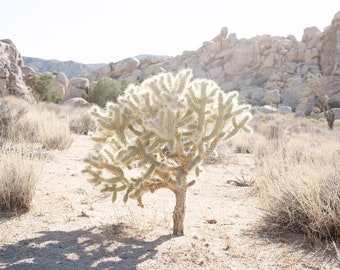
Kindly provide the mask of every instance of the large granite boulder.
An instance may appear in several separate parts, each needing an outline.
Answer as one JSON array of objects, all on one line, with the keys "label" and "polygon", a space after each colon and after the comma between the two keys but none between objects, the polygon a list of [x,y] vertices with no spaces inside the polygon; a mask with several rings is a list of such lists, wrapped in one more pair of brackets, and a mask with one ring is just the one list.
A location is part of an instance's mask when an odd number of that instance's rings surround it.
[{"label": "large granite boulder", "polygon": [[85,99],[81,98],[80,98],[74,97],[76,98],[71,98],[62,103],[63,106],[78,107],[89,107],[90,105]]},{"label": "large granite boulder", "polygon": [[86,78],[71,78],[69,82],[67,87],[65,95],[63,99],[65,101],[69,99],[77,97],[81,97],[88,91],[89,87],[89,80]]},{"label": "large granite boulder", "polygon": [[323,33],[321,43],[320,64],[321,70],[323,75],[328,76],[340,76],[340,17],[340,10],[335,16],[333,20],[331,25],[327,27]]},{"label": "large granite boulder", "polygon": [[0,95],[2,96],[13,95],[22,98],[31,102],[33,102],[34,98],[32,94],[28,89],[24,81],[22,72],[21,68],[23,65],[23,60],[19,52],[16,47],[12,41],[8,39],[3,39],[5,40],[0,40]]},{"label": "large granite boulder", "polygon": [[66,93],[66,88],[67,90],[68,84],[69,82],[67,77],[65,73],[61,72],[59,72],[53,75],[53,86],[56,91],[60,93],[62,97],[65,97]]},{"label": "large granite boulder", "polygon": [[23,78],[23,79],[27,87],[31,87],[33,90],[36,81],[39,77],[39,75],[34,68],[27,66],[23,66],[21,67]]}]

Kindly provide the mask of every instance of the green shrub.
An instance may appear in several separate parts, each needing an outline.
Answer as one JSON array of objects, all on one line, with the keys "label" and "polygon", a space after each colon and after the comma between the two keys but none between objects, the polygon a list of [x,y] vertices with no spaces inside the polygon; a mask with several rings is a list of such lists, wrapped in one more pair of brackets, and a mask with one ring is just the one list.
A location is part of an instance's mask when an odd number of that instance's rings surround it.
[{"label": "green shrub", "polygon": [[60,93],[54,88],[53,83],[53,76],[48,74],[44,74],[37,79],[32,89],[33,92],[38,99],[39,101],[50,102],[59,103],[62,99],[62,94]]},{"label": "green shrub", "polygon": [[104,107],[107,102],[110,101],[114,102],[117,100],[118,96],[122,94],[127,86],[131,83],[127,80],[117,81],[119,80],[114,80],[108,77],[103,77],[105,78],[101,78],[98,82],[92,84],[89,89],[88,94],[84,94],[83,97],[86,100],[91,103],[97,104],[99,106]]}]

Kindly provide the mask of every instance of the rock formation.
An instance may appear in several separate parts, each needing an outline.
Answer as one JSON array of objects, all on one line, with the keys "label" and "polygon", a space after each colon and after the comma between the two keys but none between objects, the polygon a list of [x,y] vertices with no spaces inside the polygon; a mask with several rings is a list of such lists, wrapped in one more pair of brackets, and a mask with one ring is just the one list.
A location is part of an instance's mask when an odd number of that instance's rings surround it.
[{"label": "rock formation", "polygon": [[89,85],[89,80],[86,78],[73,78],[69,81],[63,100],[65,101],[72,98],[80,97],[88,91]]},{"label": "rock formation", "polygon": [[141,81],[150,76],[165,71],[175,71],[187,67],[193,69],[196,77],[201,77],[215,80],[224,91],[239,90],[249,103],[256,105],[288,106],[295,110],[299,107],[298,91],[303,91],[309,74],[322,73],[322,86],[327,92],[332,104],[340,106],[340,10],[334,17],[331,24],[322,33],[317,27],[309,27],[305,29],[301,43],[293,36],[282,37],[265,35],[259,36],[248,39],[238,39],[235,34],[229,32],[225,26],[218,35],[210,41],[204,42],[197,51],[184,51],[182,55],[174,57],[158,57],[152,56],[141,59],[131,58],[125,59],[116,63],[111,63],[91,73],[89,77],[90,81],[94,81],[104,76],[121,79],[128,78]]},{"label": "rock formation", "polygon": [[31,93],[28,89],[23,79],[23,76],[21,68],[23,64],[23,60],[20,54],[15,46],[11,40],[5,39],[0,41],[0,96],[3,97],[9,95],[14,95],[23,98],[33,103],[34,99]]},{"label": "rock formation", "polygon": [[[23,66],[23,58],[10,40],[0,40],[0,94],[5,95],[13,94],[32,101],[33,97],[26,86],[33,86],[34,82],[39,75],[33,67],[32,63],[39,63],[45,61],[43,72],[49,71],[54,76],[54,87],[63,95],[63,101],[76,97],[81,97],[88,89],[91,83],[103,77],[110,77],[116,79],[126,79],[140,82],[153,75],[167,71],[175,72],[184,68],[192,68],[195,77],[214,79],[225,92],[237,90],[242,94],[248,103],[259,106],[268,105],[272,108],[276,108],[280,112],[287,112],[291,110],[304,113],[309,108],[304,104],[300,103],[299,92],[305,89],[308,75],[321,73],[321,86],[329,97],[329,104],[333,107],[340,107],[340,10],[335,15],[330,25],[322,31],[315,27],[309,27],[305,29],[301,41],[297,41],[295,37],[291,35],[286,37],[263,35],[254,37],[250,39],[238,39],[235,33],[228,33],[227,27],[223,27],[218,35],[210,41],[203,42],[202,46],[195,51],[185,51],[180,55],[174,57],[164,56],[145,55],[128,58],[118,62],[105,65],[91,72],[88,79],[82,78],[70,78],[75,74],[69,75],[56,71],[58,65],[72,69],[75,62],[48,61],[34,58],[26,58],[26,64],[32,67]],[[77,70],[78,75],[83,71],[82,66],[81,71]]]}]

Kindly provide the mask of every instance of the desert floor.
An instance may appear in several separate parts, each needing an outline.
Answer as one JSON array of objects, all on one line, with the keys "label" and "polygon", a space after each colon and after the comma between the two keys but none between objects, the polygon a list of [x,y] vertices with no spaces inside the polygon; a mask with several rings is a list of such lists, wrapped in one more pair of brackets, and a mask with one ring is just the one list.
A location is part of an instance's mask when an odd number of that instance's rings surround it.
[{"label": "desert floor", "polygon": [[50,152],[42,178],[38,184],[32,208],[29,212],[21,215],[0,214],[0,269],[168,269],[340,269],[339,260],[323,248],[313,248],[305,242],[302,235],[271,235],[262,227],[261,216],[264,214],[254,186],[241,186],[235,183],[243,179],[246,183],[252,181],[254,163],[251,155],[243,154],[232,154],[220,162],[203,166],[204,171],[194,185],[188,191],[185,224],[185,237],[172,237],[172,213],[175,203],[173,194],[164,189],[144,196],[145,209],[138,207],[136,201],[129,201],[124,205],[121,195],[113,205],[109,194],[100,193],[100,188],[93,186],[86,181],[87,175],[80,173],[85,165],[83,160],[95,145],[88,136],[74,135],[71,147],[67,150]]}]

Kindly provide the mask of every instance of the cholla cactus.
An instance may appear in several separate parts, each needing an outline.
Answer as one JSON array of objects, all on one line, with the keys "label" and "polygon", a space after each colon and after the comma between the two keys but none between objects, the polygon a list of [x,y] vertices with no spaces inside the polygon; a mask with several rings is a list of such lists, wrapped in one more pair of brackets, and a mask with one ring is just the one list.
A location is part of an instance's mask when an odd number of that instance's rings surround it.
[{"label": "cholla cactus", "polygon": [[[237,104],[237,91],[226,94],[212,80],[198,79],[192,80],[192,71],[188,69],[180,71],[176,76],[170,73],[163,73],[152,77],[139,85],[130,85],[122,96],[118,97],[118,103],[107,103],[105,111],[95,106],[91,112],[98,128],[91,138],[102,144],[102,148],[85,160],[89,164],[84,171],[92,176],[89,181],[96,185],[104,184],[103,192],[113,192],[112,201],[116,200],[118,192],[125,192],[124,203],[130,198],[137,200],[139,205],[143,207],[142,198],[143,194],[162,188],[170,189],[175,194],[176,203],[173,215],[174,226],[173,235],[183,235],[183,226],[185,211],[185,201],[187,188],[194,184],[194,180],[188,183],[187,178],[189,171],[195,170],[197,177],[200,171],[199,166],[205,157],[213,153],[219,141],[232,137],[241,129],[251,131],[247,125],[250,119],[249,106]],[[126,172],[137,168],[138,176],[132,177]]]}]

